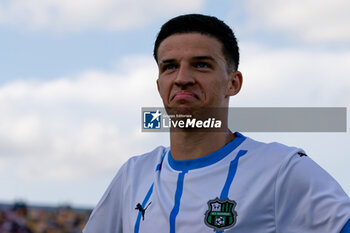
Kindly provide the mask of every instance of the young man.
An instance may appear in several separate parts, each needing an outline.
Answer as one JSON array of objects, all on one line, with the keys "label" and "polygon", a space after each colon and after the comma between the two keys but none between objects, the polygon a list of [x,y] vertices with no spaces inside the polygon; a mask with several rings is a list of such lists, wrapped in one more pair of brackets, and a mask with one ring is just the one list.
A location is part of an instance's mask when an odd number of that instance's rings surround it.
[{"label": "young man", "polygon": [[[153,151],[131,159],[121,168],[92,214],[83,233],[160,232],[180,233],[195,232],[236,232],[247,233],[262,232],[329,233],[350,232],[350,200],[335,180],[309,158],[301,149],[290,147],[276,143],[267,144],[255,141],[238,133],[232,133],[227,127],[224,131],[204,133],[186,129],[171,130],[170,135],[170,148],[158,147]],[[221,21],[214,17],[194,14],[180,16],[172,19],[162,26],[155,43],[154,56],[159,67],[158,90],[168,112],[177,111],[189,113],[199,117],[213,108],[224,109],[217,115],[225,124],[230,96],[236,95],[240,90],[242,83],[242,74],[238,71],[239,57],[237,42],[232,30]]]}]

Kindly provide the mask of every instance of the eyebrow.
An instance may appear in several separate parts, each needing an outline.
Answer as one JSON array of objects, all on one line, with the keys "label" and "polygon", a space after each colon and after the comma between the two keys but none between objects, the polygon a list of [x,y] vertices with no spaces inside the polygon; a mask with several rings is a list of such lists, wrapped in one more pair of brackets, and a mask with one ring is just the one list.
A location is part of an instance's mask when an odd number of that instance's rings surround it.
[{"label": "eyebrow", "polygon": [[216,62],[216,60],[211,56],[196,56],[191,59],[196,60],[212,60],[210,61]]},{"label": "eyebrow", "polygon": [[161,60],[159,63],[159,65],[166,63],[172,63],[176,61],[176,59],[164,59],[166,60]]},{"label": "eyebrow", "polygon": [[[209,60],[214,62],[217,63],[217,61],[211,56],[195,56],[190,59],[198,61],[203,60]],[[171,63],[176,62],[176,59],[164,59],[166,60],[161,60],[159,64],[160,65],[166,63]]]}]

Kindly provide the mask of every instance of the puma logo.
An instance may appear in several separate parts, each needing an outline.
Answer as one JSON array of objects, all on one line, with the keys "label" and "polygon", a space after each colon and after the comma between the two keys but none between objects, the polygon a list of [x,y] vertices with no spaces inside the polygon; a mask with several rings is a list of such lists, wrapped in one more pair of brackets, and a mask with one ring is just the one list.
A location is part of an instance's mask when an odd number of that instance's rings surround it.
[{"label": "puma logo", "polygon": [[144,220],[144,218],[145,212],[148,207],[152,202],[150,202],[146,207],[144,210],[142,206],[140,203],[137,204],[135,210],[139,210],[142,214],[142,220]]}]

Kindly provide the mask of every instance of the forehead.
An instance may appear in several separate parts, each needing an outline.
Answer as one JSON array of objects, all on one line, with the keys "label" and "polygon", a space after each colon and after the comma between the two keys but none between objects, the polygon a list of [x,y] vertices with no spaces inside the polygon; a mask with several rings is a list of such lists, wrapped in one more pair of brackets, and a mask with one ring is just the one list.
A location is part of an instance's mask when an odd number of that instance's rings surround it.
[{"label": "forehead", "polygon": [[178,59],[195,56],[211,56],[215,58],[225,60],[222,50],[222,43],[217,39],[211,36],[205,35],[198,33],[183,33],[179,34],[175,34],[168,37],[161,42],[158,49],[158,61],[166,59]]}]

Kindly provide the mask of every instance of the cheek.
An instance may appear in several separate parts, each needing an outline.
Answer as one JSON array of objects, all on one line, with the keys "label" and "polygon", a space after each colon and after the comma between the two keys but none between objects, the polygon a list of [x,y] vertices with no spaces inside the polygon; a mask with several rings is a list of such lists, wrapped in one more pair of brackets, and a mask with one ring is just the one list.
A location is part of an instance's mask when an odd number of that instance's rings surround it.
[{"label": "cheek", "polygon": [[207,94],[210,95],[206,98],[212,99],[211,101],[215,102],[220,101],[220,102],[226,97],[227,91],[227,82],[226,82],[223,80],[219,82],[216,82],[210,83],[209,87],[208,85],[208,90]]},{"label": "cheek", "polygon": [[213,94],[219,96],[223,94],[225,91],[226,93],[227,86],[227,82],[224,80],[220,80],[222,81],[218,81],[210,84],[211,90],[212,93],[213,91]]},{"label": "cheek", "polygon": [[159,89],[159,93],[161,97],[163,100],[166,99],[167,95],[168,97],[169,89],[169,85],[167,85],[166,81],[165,83],[163,79],[159,79],[158,83]]}]

